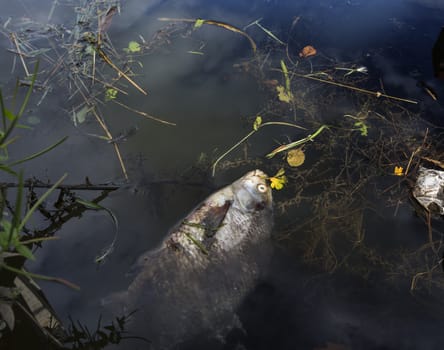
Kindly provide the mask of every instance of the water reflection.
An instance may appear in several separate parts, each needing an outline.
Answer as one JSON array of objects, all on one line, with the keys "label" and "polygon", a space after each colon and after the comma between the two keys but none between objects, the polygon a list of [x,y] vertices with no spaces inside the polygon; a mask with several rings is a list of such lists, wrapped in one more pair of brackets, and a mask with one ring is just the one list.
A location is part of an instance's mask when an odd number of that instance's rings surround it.
[{"label": "water reflection", "polygon": [[[433,79],[431,51],[442,24],[442,4],[437,1],[372,1],[271,1],[239,2],[161,1],[134,1],[123,2],[108,31],[114,48],[121,56],[131,40],[148,44],[159,29],[161,44],[133,57],[134,80],[150,93],[146,97],[125,81],[122,88],[130,94],[119,94],[119,101],[132,108],[178,124],[174,127],[156,123],[99,97],[100,111],[114,135],[136,124],[140,130],[120,146],[131,181],[145,183],[169,178],[172,182],[140,188],[136,196],[127,187],[114,193],[102,203],[119,217],[120,235],[114,252],[98,270],[93,259],[110,239],[111,224],[105,214],[97,212],[67,223],[59,234],[62,240],[49,243],[36,253],[38,261],[27,266],[38,273],[61,276],[83,286],[80,293],[53,284],[41,283],[47,296],[64,321],[70,315],[94,329],[100,309],[101,298],[128,285],[126,273],[142,251],[156,247],[170,228],[213,189],[232,181],[246,170],[262,165],[272,174],[284,167],[291,183],[276,195],[276,251],[269,275],[245,300],[238,313],[247,335],[238,335],[246,348],[328,348],[327,342],[343,348],[441,348],[442,275],[438,266],[443,249],[430,250],[429,231],[437,242],[442,241],[440,221],[434,219],[430,230],[420,213],[417,217],[408,196],[418,164],[426,157],[436,159],[440,154],[440,130],[431,123],[441,125],[442,106],[417,86],[420,79],[443,96],[443,83]],[[95,183],[124,178],[111,143],[90,135],[102,132],[91,114],[76,128],[72,123],[72,109],[83,103],[59,78],[52,80],[53,88],[34,113],[41,121],[13,151],[17,156],[49,144],[48,140],[70,135],[68,142],[42,160],[26,164],[25,172],[50,181],[68,171],[71,183],[82,182],[86,175]],[[291,169],[279,155],[269,161],[261,157],[279,144],[302,139],[324,123],[331,127],[328,132],[302,147],[307,160],[300,168]],[[247,39],[239,34],[209,25],[196,29],[181,22],[169,27],[158,18],[203,18],[220,20],[241,28],[262,17],[260,24],[289,46],[284,47],[257,25],[245,29],[259,47],[255,56]],[[305,126],[307,132],[279,127],[262,129],[224,160],[215,180],[209,178],[209,164],[249,132],[257,113],[267,121],[287,121]],[[6,32],[21,15],[45,24],[53,2],[22,1],[4,5],[3,24],[11,17]],[[23,69],[16,55],[9,53],[2,55],[0,80],[4,89],[13,85],[16,76],[23,77]],[[50,19],[55,23],[73,27],[73,1],[58,4]],[[297,74],[420,102],[416,105],[387,99],[295,75]],[[276,87],[287,88],[280,61],[284,60],[290,73],[290,103],[279,101]],[[298,54],[306,44],[316,48],[318,55],[303,59]],[[406,181],[392,173],[395,165],[409,170]],[[367,74],[351,73],[336,68],[356,69],[361,66],[368,68]],[[115,78],[115,72],[98,60],[97,66]],[[15,48],[5,36],[0,43],[5,48]],[[9,72],[15,56],[16,62],[13,78]],[[202,187],[186,185],[191,182],[202,182]],[[35,104],[43,96],[35,94]]]}]

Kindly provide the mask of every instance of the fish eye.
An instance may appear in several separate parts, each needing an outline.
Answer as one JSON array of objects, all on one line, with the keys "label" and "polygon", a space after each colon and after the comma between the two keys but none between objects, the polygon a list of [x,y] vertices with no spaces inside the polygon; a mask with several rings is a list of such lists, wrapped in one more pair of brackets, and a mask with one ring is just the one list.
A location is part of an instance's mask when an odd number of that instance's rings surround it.
[{"label": "fish eye", "polygon": [[266,192],[267,190],[267,189],[266,185],[262,184],[258,184],[260,185],[257,185],[257,190],[262,193]]}]

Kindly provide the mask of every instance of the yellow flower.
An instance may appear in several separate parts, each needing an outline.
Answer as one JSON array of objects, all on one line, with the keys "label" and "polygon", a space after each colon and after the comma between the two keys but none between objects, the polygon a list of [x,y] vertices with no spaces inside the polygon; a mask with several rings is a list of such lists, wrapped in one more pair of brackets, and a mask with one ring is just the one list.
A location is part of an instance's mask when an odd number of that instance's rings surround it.
[{"label": "yellow flower", "polygon": [[404,171],[403,167],[399,166],[400,167],[396,166],[395,165],[394,171],[394,175],[399,176],[403,176],[403,169]]},{"label": "yellow flower", "polygon": [[282,189],[284,186],[288,181],[286,175],[285,177],[285,173],[284,169],[280,169],[276,174],[275,176],[269,178],[271,188],[278,190]]}]

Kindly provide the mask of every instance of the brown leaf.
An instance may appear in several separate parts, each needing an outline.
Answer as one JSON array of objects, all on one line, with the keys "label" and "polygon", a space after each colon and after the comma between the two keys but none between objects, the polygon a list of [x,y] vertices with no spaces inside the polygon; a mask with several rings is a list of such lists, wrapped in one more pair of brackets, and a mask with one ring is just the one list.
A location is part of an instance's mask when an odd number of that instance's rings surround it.
[{"label": "brown leaf", "polygon": [[317,53],[316,49],[312,46],[308,45],[306,46],[305,46],[299,54],[300,57],[305,58],[316,55]]}]

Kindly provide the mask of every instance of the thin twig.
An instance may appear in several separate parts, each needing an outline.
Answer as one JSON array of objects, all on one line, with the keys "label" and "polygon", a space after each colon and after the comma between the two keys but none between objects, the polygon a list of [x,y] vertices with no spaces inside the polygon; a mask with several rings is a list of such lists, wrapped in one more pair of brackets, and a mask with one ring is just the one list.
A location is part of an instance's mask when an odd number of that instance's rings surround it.
[{"label": "thin twig", "polygon": [[318,81],[324,83],[341,87],[368,94],[372,95],[378,98],[382,97],[399,101],[413,104],[417,104],[418,102],[414,100],[406,99],[393,96],[382,93],[378,91],[372,91],[360,88],[345,84],[332,81],[330,81],[318,78],[311,75],[305,75],[292,72],[291,74],[297,77],[302,78]]},{"label": "thin twig", "polygon": [[112,102],[113,102],[124,108],[140,115],[146,118],[165,124],[173,126],[176,126],[176,123],[170,122],[154,117],[150,115],[145,112],[134,109],[116,100],[112,100]]},{"label": "thin twig", "polygon": [[210,20],[193,19],[173,18],[158,18],[159,21],[183,22],[192,23],[199,23],[196,21],[202,21],[201,24],[206,24],[218,26],[226,29],[230,31],[235,32],[245,37],[249,41],[254,53],[256,53],[257,47],[255,41],[251,38],[252,37],[242,30],[232,25],[220,21]]},{"label": "thin twig", "polygon": [[[104,131],[109,140],[113,140],[113,137],[106,125],[102,119],[98,114],[95,109],[93,107],[92,112],[96,119],[99,123]],[[125,178],[127,180],[129,179],[127,171],[117,143],[113,143],[113,146],[115,150],[118,159]]]},{"label": "thin twig", "polygon": [[19,57],[21,61],[27,77],[31,75],[30,74],[27,68],[26,64],[24,60],[23,55],[18,44],[17,39],[15,33],[11,33],[11,37],[13,41],[19,55]]},{"label": "thin twig", "polygon": [[147,96],[147,92],[144,90],[136,83],[126,74],[115,65],[107,56],[103,51],[102,49],[98,48],[97,47],[97,51],[100,57],[109,65],[114,69],[121,75],[132,85],[139,91],[143,94]]},{"label": "thin twig", "polygon": [[[73,185],[65,184],[61,184],[55,187],[55,189],[74,190],[89,190],[93,191],[110,190],[112,191],[121,188],[121,186],[112,184],[97,184],[95,185],[86,183],[84,184],[71,184]],[[22,184],[23,187],[28,188],[51,188],[55,184],[47,183],[43,183],[39,181],[30,180]],[[16,188],[22,186],[18,183],[9,182],[7,183],[0,183],[0,188]]]},{"label": "thin twig", "polygon": [[428,129],[427,127],[426,131],[422,144],[414,151],[412,153],[409,159],[409,161],[404,174],[405,174],[406,177],[408,173],[413,159],[421,150],[424,146],[427,138],[428,136]]}]

